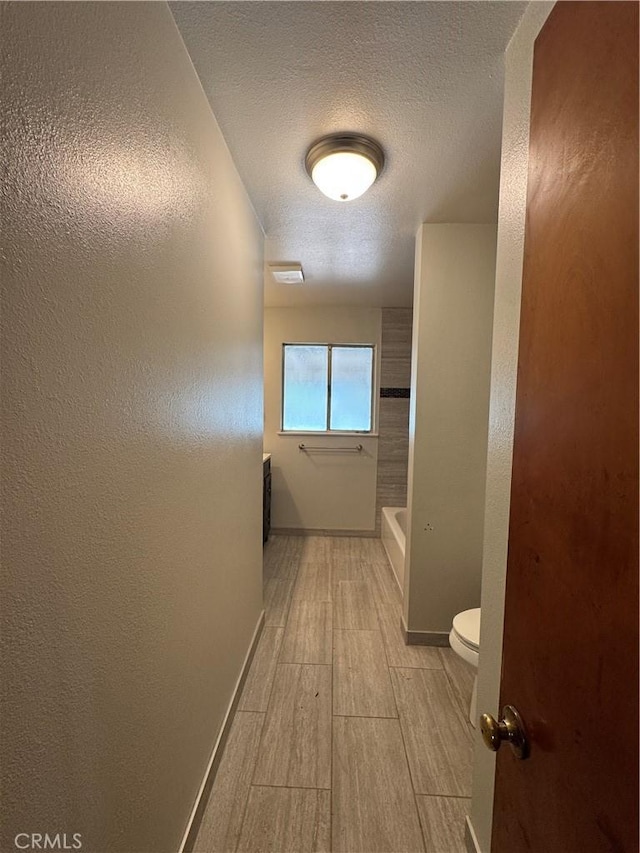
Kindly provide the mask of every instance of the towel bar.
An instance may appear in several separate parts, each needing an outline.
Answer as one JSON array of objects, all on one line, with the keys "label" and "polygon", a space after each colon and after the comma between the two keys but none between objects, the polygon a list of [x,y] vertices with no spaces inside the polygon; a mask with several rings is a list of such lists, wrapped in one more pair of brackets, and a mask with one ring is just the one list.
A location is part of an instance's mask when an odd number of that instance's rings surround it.
[{"label": "towel bar", "polygon": [[300,451],[311,452],[321,451],[328,452],[353,452],[360,453],[363,449],[363,445],[359,444],[354,447],[341,447],[319,446],[311,446],[300,443],[298,446]]}]

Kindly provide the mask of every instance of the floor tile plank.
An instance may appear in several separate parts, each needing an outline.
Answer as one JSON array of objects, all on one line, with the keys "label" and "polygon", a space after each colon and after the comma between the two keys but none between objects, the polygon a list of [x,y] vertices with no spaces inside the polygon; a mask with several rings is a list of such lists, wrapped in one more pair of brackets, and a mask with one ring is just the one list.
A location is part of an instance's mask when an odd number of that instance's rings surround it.
[{"label": "floor tile plank", "polygon": [[263,630],[246,680],[238,706],[239,711],[251,711],[266,712],[284,632],[283,628],[279,627],[265,626]]},{"label": "floor tile plank", "polygon": [[203,818],[194,846],[194,853],[225,853],[235,850],[240,836],[243,818],[265,715],[260,713],[237,712],[234,719]]},{"label": "floor tile plank", "polygon": [[253,783],[259,785],[322,788],[330,788],[331,740],[331,667],[315,665],[279,664],[277,669],[257,760]]},{"label": "floor tile plank", "polygon": [[334,717],[333,761],[332,850],[336,853],[411,853],[424,850],[417,812],[398,721],[357,717]]},{"label": "floor tile plank", "polygon": [[381,565],[383,566],[387,564],[387,557],[381,539],[376,536],[371,538],[364,538],[360,540],[359,554],[361,559],[372,565]]},{"label": "floor tile plank", "polygon": [[334,586],[334,629],[366,630],[378,630],[378,620],[377,611],[370,583],[366,581],[341,581]]},{"label": "floor tile plank", "polygon": [[446,649],[442,648],[440,652],[443,662],[445,671],[447,675],[454,694],[459,704],[460,709],[466,719],[468,718],[475,676],[477,671],[451,649]]},{"label": "floor tile plank", "polygon": [[334,541],[333,537],[321,536],[308,536],[304,538],[304,545],[299,557],[300,562],[319,562],[329,564],[331,560],[331,552],[332,542]]},{"label": "floor tile plank", "polygon": [[272,577],[267,582],[264,591],[265,621],[265,626],[278,627],[283,627],[285,626],[290,603],[291,594],[294,582],[294,578],[288,578]]},{"label": "floor tile plank", "polygon": [[293,602],[290,609],[280,654],[280,663],[331,664],[332,652],[332,606],[330,602],[324,601],[316,601],[298,600]]},{"label": "floor tile plank", "polygon": [[293,601],[299,600],[316,601],[331,601],[332,574],[331,563],[302,563],[299,568],[296,582],[293,593]]},{"label": "floor tile plank", "polygon": [[334,594],[337,585],[341,582],[346,581],[357,581],[364,582],[371,578],[370,567],[360,561],[345,557],[332,560],[332,577]]},{"label": "floor tile plank", "polygon": [[385,604],[401,605],[402,595],[399,587],[390,567],[388,564],[374,564],[372,567],[374,586],[374,593],[378,602]]},{"label": "floor tile plank", "polygon": [[282,579],[295,579],[298,565],[304,551],[305,537],[272,535],[264,547],[263,554],[264,576],[268,578],[274,577]]},{"label": "floor tile plank", "polygon": [[469,728],[458,706],[444,671],[412,668],[391,669],[391,676],[415,793],[471,797],[472,743]]},{"label": "floor tile plank", "polygon": [[354,631],[336,630],[334,634],[333,663],[333,713],[339,715],[347,715],[381,717],[397,717],[397,711],[388,668],[386,662],[383,641],[379,631]]},{"label": "floor tile plank", "polygon": [[247,853],[311,853],[328,853],[330,849],[330,792],[325,790],[263,787],[252,787],[250,794],[238,849]]},{"label": "floor tile plank", "polygon": [[380,563],[386,561],[386,556],[380,539],[376,537],[333,537],[331,540],[331,556],[333,560],[337,561],[350,559],[359,562],[363,562],[369,565],[376,562]]},{"label": "floor tile plank", "polygon": [[469,812],[471,799],[428,796],[417,796],[416,799],[424,836],[427,853],[466,853],[465,834],[465,817]]}]

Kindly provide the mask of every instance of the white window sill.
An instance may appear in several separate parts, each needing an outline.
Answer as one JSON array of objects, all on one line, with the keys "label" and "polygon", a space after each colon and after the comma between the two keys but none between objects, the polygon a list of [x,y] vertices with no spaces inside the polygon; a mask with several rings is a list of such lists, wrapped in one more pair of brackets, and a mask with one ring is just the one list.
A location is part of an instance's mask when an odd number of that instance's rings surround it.
[{"label": "white window sill", "polygon": [[376,438],[380,436],[378,432],[355,432],[345,431],[341,432],[337,431],[291,431],[278,431],[277,436],[301,436],[330,437],[336,437],[341,438],[346,436],[350,436],[363,438],[367,438],[371,437]]}]

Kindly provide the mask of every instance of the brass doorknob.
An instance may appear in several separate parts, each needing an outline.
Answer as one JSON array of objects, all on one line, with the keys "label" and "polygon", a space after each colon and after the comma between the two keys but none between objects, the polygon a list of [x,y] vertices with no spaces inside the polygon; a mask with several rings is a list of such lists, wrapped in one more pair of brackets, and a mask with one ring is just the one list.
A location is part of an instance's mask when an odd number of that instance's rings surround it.
[{"label": "brass doorknob", "polygon": [[502,719],[498,721],[490,714],[482,714],[480,718],[480,728],[485,745],[494,752],[499,749],[503,741],[508,742],[517,758],[522,760],[529,756],[529,744],[524,723],[517,710],[513,706],[507,705],[502,709]]}]

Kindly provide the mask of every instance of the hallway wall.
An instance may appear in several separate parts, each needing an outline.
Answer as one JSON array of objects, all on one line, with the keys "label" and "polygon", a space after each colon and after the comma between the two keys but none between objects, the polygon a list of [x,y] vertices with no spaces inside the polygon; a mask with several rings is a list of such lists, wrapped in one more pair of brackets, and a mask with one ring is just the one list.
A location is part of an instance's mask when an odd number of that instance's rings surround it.
[{"label": "hallway wall", "polygon": [[6,136],[2,213],[4,230],[2,360],[3,579],[2,850],[13,850],[17,832],[80,833],[86,853],[176,853],[261,612],[262,288],[262,233],[167,6],[163,3],[13,3],[2,5],[2,97]]},{"label": "hallway wall", "polygon": [[[375,528],[376,483],[378,444],[377,435],[327,435],[281,434],[282,376],[282,343],[358,343],[373,344],[377,347],[376,388],[379,384],[381,312],[378,308],[316,307],[312,308],[265,308],[264,354],[265,372],[265,450],[271,453],[272,489],[271,523],[273,528],[283,530],[356,530],[371,533]],[[363,445],[363,453],[304,453],[297,448],[300,442],[329,447]],[[375,391],[374,406],[379,397]]]}]

